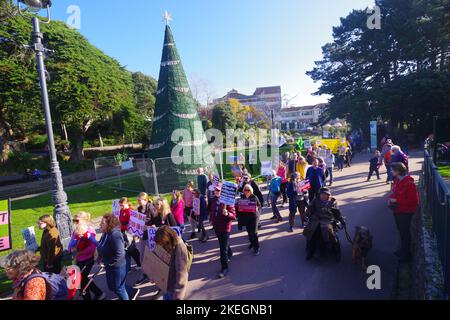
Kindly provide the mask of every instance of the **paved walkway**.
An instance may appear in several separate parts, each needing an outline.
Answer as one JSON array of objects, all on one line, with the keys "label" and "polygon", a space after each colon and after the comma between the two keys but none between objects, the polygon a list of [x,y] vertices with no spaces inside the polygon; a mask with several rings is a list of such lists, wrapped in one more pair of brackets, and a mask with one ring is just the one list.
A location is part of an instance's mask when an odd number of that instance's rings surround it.
[{"label": "paved walkway", "polygon": [[[346,300],[365,299],[389,299],[394,296],[397,264],[393,252],[397,248],[398,239],[392,214],[386,207],[386,196],[390,189],[385,183],[385,173],[382,169],[382,180],[366,182],[369,155],[358,155],[353,166],[341,172],[335,172],[335,182],[332,188],[333,195],[338,199],[339,205],[347,219],[349,231],[353,236],[354,226],[361,225],[369,227],[374,237],[373,247],[368,260],[369,265],[378,265],[381,269],[382,289],[373,291],[368,290],[366,284],[368,275],[352,264],[350,245],[341,233],[342,253],[342,261],[338,263],[315,260],[307,262],[305,258],[305,240],[298,228],[291,234],[287,232],[288,225],[287,218],[282,224],[274,224],[270,219],[272,214],[270,209],[265,208],[262,215],[263,229],[260,233],[261,253],[260,257],[254,257],[247,248],[248,244],[246,232],[238,232],[237,225],[233,227],[231,245],[235,254],[231,263],[229,276],[224,279],[216,279],[220,268],[218,244],[217,239],[213,238],[205,244],[195,241],[190,242],[194,246],[195,256],[189,279],[187,299],[224,300],[268,299],[272,300],[285,299],[342,299]],[[421,153],[413,153],[410,160],[412,173],[417,181],[421,166]],[[138,300],[148,299],[155,292],[156,288],[148,284],[142,287]],[[106,288],[104,274],[100,274],[95,282],[105,289],[109,299],[115,298]],[[127,282],[132,285],[140,275],[140,271],[131,271]],[[281,212],[284,217],[288,217],[288,210],[286,205]]]}]

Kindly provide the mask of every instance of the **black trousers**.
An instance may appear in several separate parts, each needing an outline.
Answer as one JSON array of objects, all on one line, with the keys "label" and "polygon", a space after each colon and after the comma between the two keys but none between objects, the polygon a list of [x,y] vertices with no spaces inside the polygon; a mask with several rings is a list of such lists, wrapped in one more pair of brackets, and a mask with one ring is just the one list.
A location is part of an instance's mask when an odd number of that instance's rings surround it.
[{"label": "black trousers", "polygon": [[134,259],[138,267],[142,266],[141,265],[140,253],[136,246],[136,243],[133,241],[132,243],[126,251],[126,252],[130,257]]},{"label": "black trousers", "polygon": [[307,247],[306,245],[307,254],[311,256],[315,253],[316,250],[318,245],[322,243],[322,238],[320,225],[319,225],[314,232],[313,235],[311,239],[307,241]]},{"label": "black trousers", "polygon": [[374,172],[375,174],[376,172],[377,179],[380,179],[380,175],[379,170],[378,168],[374,169],[370,169],[369,171],[368,180],[370,180]]},{"label": "black trousers", "polygon": [[260,218],[256,217],[252,219],[246,219],[246,220],[243,225],[245,227],[248,234],[249,241],[252,246],[254,250],[256,250],[260,248],[258,233],[258,227],[259,219]]},{"label": "black trousers", "polygon": [[399,231],[401,243],[401,255],[405,257],[411,257],[411,224],[414,213],[402,213],[400,214],[394,213],[394,216],[398,231]]},{"label": "black trousers", "polygon": [[[81,272],[81,293],[89,281],[88,277],[94,265],[94,260],[92,257],[92,259],[85,261],[77,262],[76,265],[80,268]],[[94,295],[94,297],[100,297],[103,293],[101,289],[99,289],[97,285],[92,281],[86,291],[86,294],[81,296],[85,300],[91,300],[91,291]]]},{"label": "black trousers", "polygon": [[281,183],[280,189],[283,199],[283,204],[287,203],[288,202],[287,193],[287,182],[283,182],[285,183]]},{"label": "black trousers", "polygon": [[298,211],[300,215],[302,223],[303,226],[305,222],[306,213],[306,209],[307,203],[306,205],[306,200],[302,200],[300,201],[296,201],[296,211],[291,211],[290,209],[289,216],[289,221],[290,227],[294,227],[295,221],[295,216],[297,212]]},{"label": "black trousers", "polygon": [[308,192],[308,196],[309,202],[310,203],[314,200],[317,195],[319,191],[319,188],[315,187],[312,186],[309,190]]},{"label": "black trousers", "polygon": [[53,262],[53,267],[51,268],[47,268],[48,261],[43,261],[43,271],[46,272],[57,274],[60,274],[62,269],[62,253],[60,256],[55,258]]}]

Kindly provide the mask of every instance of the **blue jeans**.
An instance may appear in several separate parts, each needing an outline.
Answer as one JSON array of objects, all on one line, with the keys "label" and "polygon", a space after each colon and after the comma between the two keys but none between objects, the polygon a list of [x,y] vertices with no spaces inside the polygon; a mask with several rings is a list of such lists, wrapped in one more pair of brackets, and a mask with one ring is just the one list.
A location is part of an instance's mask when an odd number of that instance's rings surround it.
[{"label": "blue jeans", "polygon": [[114,267],[106,267],[106,277],[108,288],[117,295],[120,300],[129,300],[129,296],[127,290],[125,282],[127,273],[127,264],[125,263],[120,266]]},{"label": "blue jeans", "polygon": [[277,201],[280,195],[281,194],[275,194],[271,192],[270,194],[271,200],[271,206],[273,211],[273,215],[278,218],[281,218],[281,215],[277,206]]},{"label": "blue jeans", "polygon": [[333,166],[329,167],[327,167],[328,177],[330,181],[330,185],[332,184],[333,180]]},{"label": "blue jeans", "polygon": [[167,293],[163,295],[163,300],[166,301],[174,300],[173,297],[174,296],[170,293]]},{"label": "blue jeans", "polygon": [[220,256],[221,266],[222,270],[228,269],[228,260],[229,258],[232,254],[231,248],[229,244],[230,233],[224,232],[226,233],[216,232],[216,235],[218,239],[220,248]]},{"label": "blue jeans", "polygon": [[390,162],[389,164],[385,164],[387,173],[387,180],[388,182],[393,181],[394,178],[393,177],[392,170]]},{"label": "blue jeans", "polygon": [[337,160],[338,168],[339,170],[343,170],[344,166],[345,156],[338,156]]}]

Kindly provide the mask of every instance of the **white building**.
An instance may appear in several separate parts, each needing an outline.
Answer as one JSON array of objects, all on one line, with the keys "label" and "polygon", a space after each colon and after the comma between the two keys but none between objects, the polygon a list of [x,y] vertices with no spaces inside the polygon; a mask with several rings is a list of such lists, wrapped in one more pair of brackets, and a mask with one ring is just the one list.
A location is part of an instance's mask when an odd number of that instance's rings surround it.
[{"label": "white building", "polygon": [[311,125],[319,122],[320,117],[324,111],[326,104],[317,104],[319,105],[307,106],[294,106],[281,109],[279,119],[281,126],[281,131],[299,131],[304,130]]}]

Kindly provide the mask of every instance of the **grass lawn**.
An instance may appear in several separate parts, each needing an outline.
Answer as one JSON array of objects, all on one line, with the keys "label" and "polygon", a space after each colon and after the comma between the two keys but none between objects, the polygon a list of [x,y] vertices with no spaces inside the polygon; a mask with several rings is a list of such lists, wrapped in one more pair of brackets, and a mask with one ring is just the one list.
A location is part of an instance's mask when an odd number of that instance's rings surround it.
[{"label": "grass lawn", "polygon": [[[122,177],[122,187],[137,191],[118,191],[119,186],[117,181],[112,181],[104,186],[100,186],[93,183],[79,187],[68,188],[67,191],[69,201],[69,205],[72,215],[80,211],[87,211],[95,218],[111,212],[111,207],[112,201],[121,197],[129,197],[136,204],[135,198],[139,190],[143,190],[142,178],[137,174]],[[12,243],[15,250],[24,248],[23,239],[21,233],[22,230],[31,226],[36,226],[37,221],[40,216],[53,213],[53,207],[50,194],[47,194],[27,199],[12,201],[11,221],[12,235]],[[0,268],[0,297],[2,292],[9,291],[11,287],[10,281],[6,280],[3,274],[3,270]],[[230,169],[230,165],[224,164],[223,168],[225,180],[233,180]],[[280,149],[280,155],[287,151],[293,151],[293,145],[286,145]],[[260,162],[254,168],[254,176],[258,176],[260,171]],[[37,239],[39,244],[42,233],[37,227],[35,227]],[[10,251],[0,252],[0,257],[7,255]],[[248,150],[245,155],[248,157]]]},{"label": "grass lawn", "polygon": [[438,169],[439,172],[442,177],[450,177],[450,165],[446,165],[448,166],[440,166]]}]

